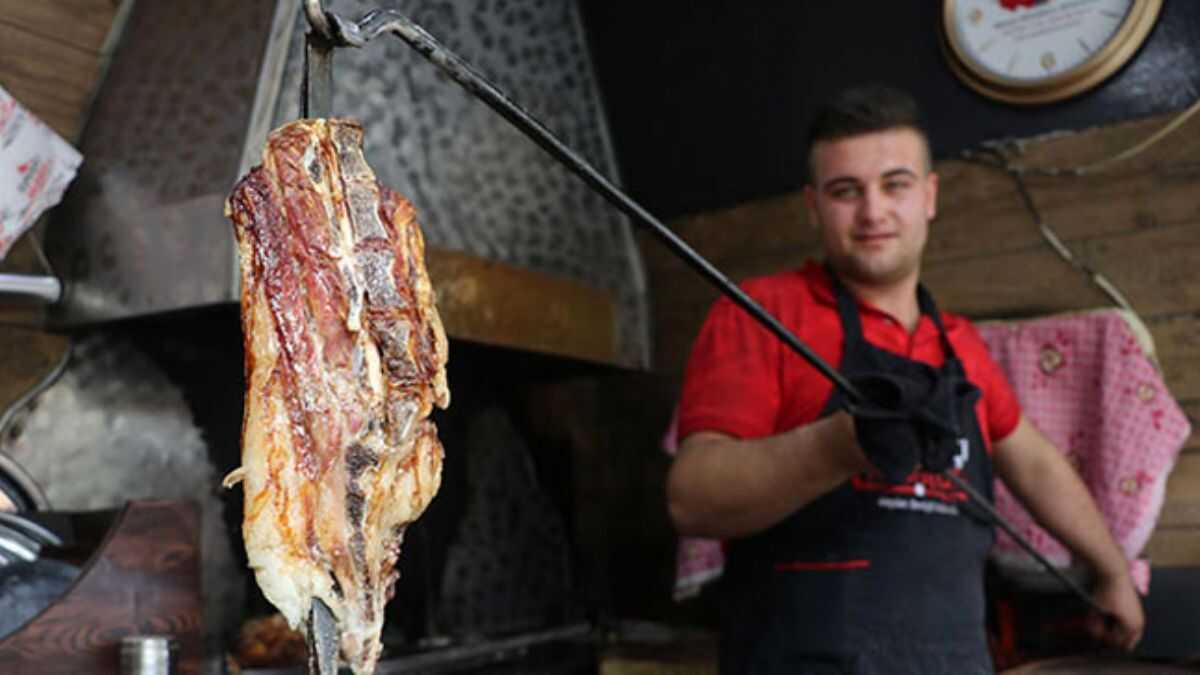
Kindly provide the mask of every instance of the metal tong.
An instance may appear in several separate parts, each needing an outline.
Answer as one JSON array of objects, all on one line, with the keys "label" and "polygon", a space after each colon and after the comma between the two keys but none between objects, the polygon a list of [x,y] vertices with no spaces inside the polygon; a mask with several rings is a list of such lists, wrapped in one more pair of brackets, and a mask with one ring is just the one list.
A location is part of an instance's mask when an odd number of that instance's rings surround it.
[{"label": "metal tong", "polygon": [[[305,0],[305,13],[311,29],[306,38],[306,64],[303,88],[303,107],[307,116],[327,116],[331,113],[332,87],[331,52],[336,47],[363,47],[371,40],[384,33],[392,33],[442,70],[471,94],[493,109],[635,222],[647,228],[671,251],[838,387],[851,402],[860,403],[868,400],[852,384],[721,272],[644,208],[627,195],[558,138],[534,117],[510,99],[486,78],[403,14],[395,10],[373,9],[355,22],[324,10],[321,0]],[[959,476],[948,470],[942,474],[968,495],[972,503],[1009,535],[1072,593],[1111,623],[1116,619],[1084,589],[1050,562],[974,488]]]}]

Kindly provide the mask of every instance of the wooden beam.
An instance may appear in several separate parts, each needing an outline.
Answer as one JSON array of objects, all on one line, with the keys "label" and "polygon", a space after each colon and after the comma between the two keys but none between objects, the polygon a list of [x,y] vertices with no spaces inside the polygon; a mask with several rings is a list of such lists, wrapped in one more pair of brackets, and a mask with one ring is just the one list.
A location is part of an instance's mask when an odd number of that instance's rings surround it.
[{"label": "wooden beam", "polygon": [[1189,526],[1175,527],[1163,527],[1158,528],[1152,536],[1143,553],[1153,565],[1170,567],[1177,566],[1195,566],[1200,559],[1200,527]]},{"label": "wooden beam", "polygon": [[26,0],[0,0],[0,22],[25,31],[83,51],[99,54],[107,36],[120,0],[40,0],[33,2]]},{"label": "wooden beam", "polygon": [[[794,256],[816,246],[819,242],[815,229],[809,225],[802,192],[795,192],[777,197],[750,202],[732,208],[680,218],[670,223],[670,228],[693,248],[720,268],[789,254]],[[683,263],[654,237],[640,231],[640,245],[648,268],[663,265],[683,267]]]},{"label": "wooden beam", "polygon": [[[1133,147],[1161,129],[1178,116],[1177,112],[1163,114],[1074,133],[1058,133],[1025,140],[1022,144],[1022,153],[1018,160],[1025,167],[1075,167],[1109,157]],[[1200,147],[1200,118],[1193,117],[1164,140],[1147,151],[1121,163],[1112,165],[1106,173],[1120,173],[1144,169],[1165,163],[1181,162],[1194,162]],[[1102,174],[1087,176],[1087,180]]]},{"label": "wooden beam", "polygon": [[[1084,178],[1029,178],[1027,182],[1033,199],[1043,218],[1064,242],[1115,235],[1131,234],[1151,229],[1200,221],[1200,202],[1195,197],[1195,183],[1200,177],[1200,165],[1193,164],[1158,168],[1133,173],[1105,174]],[[932,262],[1013,252],[1046,245],[1031,215],[1020,198],[1011,178],[992,169],[960,162],[947,162],[938,165],[942,175],[939,212],[931,227],[925,260]]]},{"label": "wooden beam", "polygon": [[1200,400],[1200,313],[1180,315],[1148,321],[1147,325],[1153,337],[1159,362],[1171,393],[1179,400]]},{"label": "wooden beam", "polygon": [[1165,528],[1189,526],[1200,527],[1200,452],[1184,452],[1180,456],[1168,479],[1166,491],[1166,497],[1158,523],[1158,527]]},{"label": "wooden beam", "polygon": [[99,73],[101,60],[99,55],[70,48],[60,43],[0,22],[0,85],[29,110],[66,139],[73,141],[81,127],[85,109],[92,95]]},{"label": "wooden beam", "polygon": [[515,267],[453,251],[431,248],[426,250],[426,261],[437,296],[438,307],[447,333],[454,337],[486,343],[612,364],[621,363],[616,347],[616,305],[610,293],[574,281]]},{"label": "wooden beam", "polygon": [[6,410],[51,374],[66,355],[70,347],[69,338],[63,335],[47,333],[37,329],[8,325],[0,325],[0,376],[0,411]]},{"label": "wooden beam", "polygon": [[[750,277],[799,266],[808,257],[816,254],[818,235],[808,221],[802,193],[798,192],[752,202],[721,211],[684,217],[670,223],[671,230],[736,283]],[[649,234],[639,233],[639,245],[647,271],[652,304],[654,308],[655,371],[673,374],[680,371],[703,319],[719,292]]]},{"label": "wooden beam", "polygon": [[1188,417],[1192,427],[1192,431],[1191,435],[1184,445],[1185,451],[1200,452],[1200,399],[1181,402],[1181,406]]},{"label": "wooden beam", "polygon": [[[933,263],[925,266],[923,276],[944,308],[973,317],[1004,318],[1037,316],[1059,312],[1110,306],[1111,302],[1087,277],[1064,261],[1047,246],[1040,246],[1026,251]],[[1075,251],[1079,258],[1099,270],[1124,293],[1136,311],[1143,316],[1174,314],[1200,307],[1200,266],[1194,262],[1200,258],[1200,238],[1194,223],[1081,242]]]}]

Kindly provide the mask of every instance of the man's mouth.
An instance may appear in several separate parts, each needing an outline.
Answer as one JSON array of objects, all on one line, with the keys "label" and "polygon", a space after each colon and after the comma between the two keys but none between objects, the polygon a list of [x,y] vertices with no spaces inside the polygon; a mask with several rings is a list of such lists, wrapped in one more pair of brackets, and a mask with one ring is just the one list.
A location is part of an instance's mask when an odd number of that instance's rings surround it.
[{"label": "man's mouth", "polygon": [[897,233],[862,233],[853,235],[853,239],[856,243],[867,244],[881,243],[898,237]]}]

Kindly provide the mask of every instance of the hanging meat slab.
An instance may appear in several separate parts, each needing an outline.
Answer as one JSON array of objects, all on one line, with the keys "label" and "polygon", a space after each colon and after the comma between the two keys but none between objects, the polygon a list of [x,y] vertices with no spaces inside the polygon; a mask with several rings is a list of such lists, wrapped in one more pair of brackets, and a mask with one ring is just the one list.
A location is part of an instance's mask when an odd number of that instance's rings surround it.
[{"label": "hanging meat slab", "polygon": [[404,530],[423,512],[439,487],[443,452],[429,415],[434,405],[444,408],[450,403],[445,371],[447,344],[425,267],[423,238],[410,203],[378,183],[362,152],[362,127],[348,120],[305,118],[271,132],[260,164],[236,185],[226,204],[226,214],[233,222],[240,256],[241,308],[247,386],[242,435],[242,466],[226,478],[226,486],[242,481],[245,497],[243,535],[250,565],[263,592],[295,629],[307,622],[313,597],[325,601],[338,622],[341,658],[359,675],[375,671],[385,607],[398,577],[396,566]]}]

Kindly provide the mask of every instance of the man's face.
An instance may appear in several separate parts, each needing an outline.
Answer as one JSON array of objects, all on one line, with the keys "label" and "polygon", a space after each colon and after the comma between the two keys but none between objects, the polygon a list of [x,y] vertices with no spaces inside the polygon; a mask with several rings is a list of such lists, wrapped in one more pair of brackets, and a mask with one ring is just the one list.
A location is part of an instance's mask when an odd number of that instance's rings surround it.
[{"label": "man's face", "polygon": [[845,279],[869,286],[891,285],[919,274],[921,254],[927,239],[929,221],[936,215],[937,176],[929,170],[927,148],[923,137],[913,129],[899,128],[816,143],[810,156],[814,182],[806,188],[806,201],[811,219],[820,229],[826,255],[834,270]]}]

